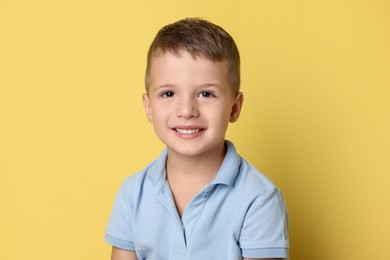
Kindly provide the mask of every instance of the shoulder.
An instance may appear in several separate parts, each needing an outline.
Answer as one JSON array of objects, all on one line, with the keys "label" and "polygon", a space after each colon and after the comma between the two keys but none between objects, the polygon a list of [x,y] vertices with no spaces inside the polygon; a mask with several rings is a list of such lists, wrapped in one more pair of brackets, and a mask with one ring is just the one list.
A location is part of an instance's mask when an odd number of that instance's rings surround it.
[{"label": "shoulder", "polygon": [[277,189],[273,182],[264,174],[261,172],[244,158],[239,155],[236,150],[232,142],[227,141],[228,149],[225,159],[216,178],[215,183],[225,184],[232,188],[234,191],[239,193],[241,197],[253,198],[261,196],[271,192]]},{"label": "shoulder", "polygon": [[143,169],[139,171],[134,174],[127,177],[123,182],[119,190],[119,192],[125,200],[133,200],[139,198],[140,194],[144,192],[147,192],[159,182],[159,179],[163,178],[165,168],[160,165],[162,160],[161,161],[161,156],[155,160],[148,165]]},{"label": "shoulder", "polygon": [[267,215],[272,215],[271,219],[277,216],[282,216],[283,219],[288,217],[281,215],[287,215],[286,207],[283,195],[279,188],[265,175],[252,165],[243,159],[242,160],[241,167],[234,186],[234,194],[239,197],[240,205],[246,213],[246,218],[251,215],[259,217],[261,219]]},{"label": "shoulder", "polygon": [[240,170],[236,181],[236,185],[242,189],[256,193],[253,195],[259,196],[264,195],[278,189],[275,185],[266,175],[261,172],[254,166],[243,158],[241,158]]},{"label": "shoulder", "polygon": [[130,176],[126,177],[121,186],[120,189],[123,192],[128,193],[135,190],[139,187],[141,186],[145,179],[146,175],[146,170],[144,169],[142,170],[137,172]]}]

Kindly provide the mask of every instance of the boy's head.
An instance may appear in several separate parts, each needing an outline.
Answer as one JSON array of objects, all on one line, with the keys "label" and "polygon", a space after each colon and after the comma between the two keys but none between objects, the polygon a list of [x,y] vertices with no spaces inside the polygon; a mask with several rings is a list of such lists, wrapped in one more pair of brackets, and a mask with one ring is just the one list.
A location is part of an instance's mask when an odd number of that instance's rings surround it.
[{"label": "boy's head", "polygon": [[194,57],[203,57],[215,61],[226,61],[229,73],[229,80],[234,93],[238,92],[240,88],[240,58],[238,49],[232,37],[223,29],[219,26],[205,20],[196,18],[186,18],[164,27],[158,32],[149,49],[147,59],[147,65],[145,79],[145,85],[147,93],[151,82],[150,75],[151,64],[154,58],[167,52],[178,54],[183,51],[187,52]]}]

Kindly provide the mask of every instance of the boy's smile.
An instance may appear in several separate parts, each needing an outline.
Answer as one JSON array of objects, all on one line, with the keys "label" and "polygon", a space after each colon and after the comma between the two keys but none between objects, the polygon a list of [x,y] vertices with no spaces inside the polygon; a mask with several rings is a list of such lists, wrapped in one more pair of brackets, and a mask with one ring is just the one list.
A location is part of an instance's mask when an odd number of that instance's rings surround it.
[{"label": "boy's smile", "polygon": [[228,124],[237,120],[239,115],[242,103],[242,93],[235,94],[229,82],[228,67],[226,61],[216,62],[201,56],[195,58],[185,51],[181,51],[178,55],[168,52],[161,53],[153,59],[150,72],[150,85],[148,89],[148,93],[143,96],[143,101],[148,119],[153,125],[157,135],[166,145],[169,153],[191,156],[207,155],[211,152],[221,153],[224,149],[223,145]]},{"label": "boy's smile", "polygon": [[204,129],[196,127],[197,126],[181,126],[173,129],[179,137],[186,138],[194,138],[202,134],[204,130]]}]

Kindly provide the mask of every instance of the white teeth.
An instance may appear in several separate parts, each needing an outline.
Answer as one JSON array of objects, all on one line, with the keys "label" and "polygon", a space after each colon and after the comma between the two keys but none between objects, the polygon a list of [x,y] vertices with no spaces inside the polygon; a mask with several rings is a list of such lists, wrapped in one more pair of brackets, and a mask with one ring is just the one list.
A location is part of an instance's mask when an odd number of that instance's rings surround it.
[{"label": "white teeth", "polygon": [[180,129],[176,128],[175,130],[180,133],[183,134],[193,134],[199,132],[199,129]]}]

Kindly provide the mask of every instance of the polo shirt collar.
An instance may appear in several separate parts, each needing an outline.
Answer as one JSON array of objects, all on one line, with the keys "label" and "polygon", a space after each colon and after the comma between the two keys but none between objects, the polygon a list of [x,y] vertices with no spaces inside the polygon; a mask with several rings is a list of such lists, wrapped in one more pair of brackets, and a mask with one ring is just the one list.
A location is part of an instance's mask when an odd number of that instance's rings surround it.
[{"label": "polo shirt collar", "polygon": [[225,140],[225,144],[227,147],[227,151],[225,157],[219,170],[215,178],[212,182],[211,185],[222,184],[226,185],[233,188],[234,182],[238,174],[240,169],[241,159],[239,155],[238,155],[234,146],[232,142]]},{"label": "polo shirt collar", "polygon": [[[232,142],[226,140],[225,144],[227,147],[227,151],[225,157],[219,170],[216,176],[209,186],[213,186],[217,184],[223,184],[232,187],[237,176],[238,175],[241,162],[241,158],[237,153],[235,148]],[[166,177],[166,170],[165,170],[167,155],[167,149],[165,148],[157,159],[152,163],[147,171],[148,176],[154,185],[156,185],[162,181],[166,182],[165,181]]]},{"label": "polo shirt collar", "polygon": [[147,175],[152,182],[154,186],[161,182],[165,182],[166,178],[166,168],[165,170],[167,155],[167,150],[168,149],[164,148],[160,155],[155,161],[151,163],[149,168],[147,171]]}]

